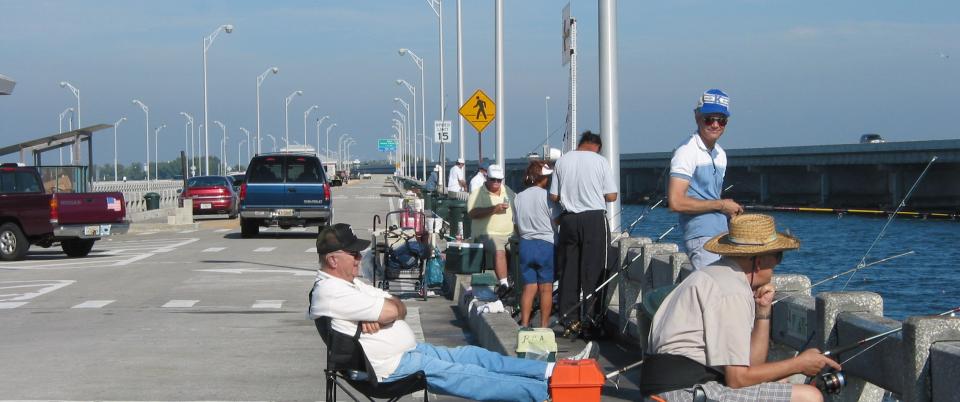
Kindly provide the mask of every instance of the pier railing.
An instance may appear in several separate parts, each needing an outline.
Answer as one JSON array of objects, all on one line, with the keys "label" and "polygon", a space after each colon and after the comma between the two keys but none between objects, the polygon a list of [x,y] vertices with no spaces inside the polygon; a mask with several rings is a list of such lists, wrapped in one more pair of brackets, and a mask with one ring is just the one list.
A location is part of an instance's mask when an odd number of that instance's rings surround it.
[{"label": "pier railing", "polygon": [[123,193],[126,209],[128,214],[146,211],[146,202],[143,196],[150,192],[154,192],[160,195],[160,209],[173,208],[178,207],[178,199],[179,193],[176,191],[183,188],[183,181],[179,180],[157,180],[151,182],[148,187],[147,181],[111,181],[93,182],[93,191],[97,192],[104,191],[117,191]]},{"label": "pier railing", "polygon": [[[834,401],[882,401],[888,391],[904,401],[960,401],[960,390],[957,385],[960,377],[960,319],[934,316],[910,317],[903,322],[883,317],[883,299],[879,294],[868,292],[823,292],[812,296],[809,290],[810,279],[802,275],[774,275],[778,298],[791,293],[802,293],[774,305],[771,325],[771,341],[770,360],[778,360],[792,356],[802,349],[814,347],[824,350],[855,343],[870,336],[901,327],[902,332],[891,335],[872,348],[872,343],[838,357],[841,362],[857,353],[863,353],[842,365],[848,384],[839,395],[831,396]],[[648,238],[624,238],[619,241],[619,267],[640,255],[617,280],[615,289],[611,289],[611,311],[620,334],[645,350],[651,317],[643,310],[643,296],[655,289],[676,283],[690,274],[691,268],[686,255],[679,251],[676,244],[654,243]],[[955,299],[944,303],[956,303]]]}]

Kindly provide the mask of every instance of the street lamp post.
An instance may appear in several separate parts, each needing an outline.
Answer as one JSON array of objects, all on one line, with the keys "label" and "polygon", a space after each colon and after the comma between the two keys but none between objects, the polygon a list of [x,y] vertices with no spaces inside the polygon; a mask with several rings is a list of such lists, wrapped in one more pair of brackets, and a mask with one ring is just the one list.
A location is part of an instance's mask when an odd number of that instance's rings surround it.
[{"label": "street lamp post", "polygon": [[[400,103],[405,109],[407,114],[406,115],[407,129],[409,129],[411,119],[413,123],[414,127],[413,132],[416,133],[416,121],[414,117],[412,120],[410,117],[410,108],[408,104],[406,102],[399,98],[394,98],[394,101]],[[414,150],[416,150],[416,147],[414,147]]]},{"label": "street lamp post", "polygon": [[159,131],[166,127],[166,124],[163,124],[155,128],[154,133],[154,163],[155,167],[154,172],[154,181],[158,180],[159,166],[158,150],[159,146],[158,141],[158,135]]},{"label": "street lamp post", "polygon": [[[67,113],[71,113],[71,118],[70,122],[72,128],[72,114],[74,112],[74,108],[68,106],[63,112],[59,114],[59,129],[58,133],[63,133],[62,122],[63,118],[65,117]],[[63,166],[62,153],[62,147],[58,147],[59,155],[59,164]]]},{"label": "street lamp post", "polygon": [[337,149],[337,164],[339,167],[341,160],[340,155],[341,157],[340,151],[342,143],[344,139],[344,138],[348,136],[348,133],[343,133],[338,139],[337,144],[338,148]]},{"label": "street lamp post", "polygon": [[[439,73],[440,117],[441,121],[445,120],[446,101],[444,63],[443,26],[443,13],[442,0],[427,0],[432,9],[438,18],[439,48]],[[445,158],[445,143],[440,143],[440,158],[442,162]],[[422,139],[424,143],[423,147],[425,148],[426,139],[425,134],[426,127],[424,126],[421,130]],[[433,141],[431,141],[431,158],[433,154]],[[424,159],[424,171],[426,168],[426,159]]]},{"label": "street lamp post", "polygon": [[148,191],[151,187],[150,182],[149,169],[150,157],[149,148],[149,108],[143,103],[139,100],[135,99],[131,102],[140,106],[146,116],[145,132],[146,148],[146,160],[145,169]]},{"label": "street lamp post", "polygon": [[[189,129],[189,144],[190,145],[186,146],[185,153],[187,153],[189,157],[190,162],[188,165],[190,170],[192,171],[193,161],[194,156],[195,158],[194,149],[194,121],[193,117],[189,114],[185,112],[180,112],[179,114],[185,117],[186,121],[185,126],[185,130]],[[185,144],[188,140],[187,136],[185,132]],[[188,177],[190,175],[188,172]]]},{"label": "street lamp post", "polygon": [[331,129],[337,126],[337,123],[334,123],[327,127],[326,132],[326,139],[325,152],[327,156],[328,160],[329,158],[330,153],[329,144],[329,137]]},{"label": "street lamp post", "polygon": [[60,87],[66,87],[70,89],[73,94],[76,98],[77,102],[76,113],[77,124],[77,128],[81,128],[80,103],[80,91],[73,85],[66,81],[61,81],[59,84]]},{"label": "street lamp post", "polygon": [[392,137],[397,140],[397,145],[398,143],[397,150],[396,161],[398,165],[394,171],[395,175],[398,171],[402,174],[403,170],[402,151],[402,134],[400,128],[395,125],[390,126],[398,133]]},{"label": "street lamp post", "polygon": [[226,143],[227,135],[227,131],[226,126],[221,122],[215,119],[214,123],[220,127],[222,131],[222,137],[220,151],[221,160],[220,163],[220,172],[222,175],[225,170],[225,163],[226,157],[225,159],[224,144]]},{"label": "street lamp post", "polygon": [[[413,123],[414,121],[413,128],[414,136],[416,136],[417,130],[416,118],[417,104],[417,92],[415,87],[406,81],[402,79],[395,80],[398,85],[404,85],[411,94],[413,98]],[[425,117],[424,111],[421,109],[422,118]],[[423,127],[421,127],[421,132],[426,129]],[[423,125],[423,121],[421,121],[421,126]]]},{"label": "street lamp post", "polygon": [[321,125],[324,121],[330,117],[328,114],[317,119],[316,124],[316,150],[318,158],[320,154],[320,129]]},{"label": "street lamp post", "polygon": [[[250,134],[248,130],[243,127],[240,127],[239,130],[240,130],[246,135],[247,151],[247,160],[250,160],[251,157],[250,152]],[[238,167],[240,161],[238,156]]]},{"label": "street lamp post", "polygon": [[279,71],[278,67],[273,67],[269,68],[257,77],[256,84],[256,119],[257,123],[256,132],[256,151],[258,154],[261,153],[260,116],[260,88],[262,83],[265,79],[270,73],[277,74]]},{"label": "street lamp post", "polygon": [[[420,73],[421,126],[421,136],[425,131],[426,127],[425,116],[425,97],[424,60],[416,55],[413,51],[402,47],[399,51],[399,55],[409,54],[411,58],[419,69]],[[442,168],[438,176],[438,188],[444,188],[445,173]],[[442,96],[440,100],[441,108],[441,120],[443,120],[443,100]],[[426,141],[424,141],[422,150],[424,155],[426,155]],[[424,171],[426,168],[426,158],[424,158]],[[430,157],[432,161],[432,141],[431,144],[431,152]],[[443,163],[443,157],[441,154],[441,163]],[[441,87],[443,81],[441,76]]]},{"label": "street lamp post", "polygon": [[289,95],[285,99],[284,107],[285,113],[285,146],[289,147],[290,142],[289,137],[289,118],[288,107],[294,96],[302,96],[303,92],[302,90],[296,90]]},{"label": "street lamp post", "polygon": [[114,131],[114,181],[118,181],[118,173],[117,150],[117,129],[120,123],[126,120],[126,117],[122,117],[113,124]]},{"label": "street lamp post", "polygon": [[[403,145],[404,149],[404,160],[405,158],[404,166],[405,164],[404,175],[406,176],[410,176],[410,154],[409,156],[410,143],[409,145],[410,138],[406,124],[400,120],[396,119],[392,119],[395,125],[396,125],[400,128],[401,136],[401,141]],[[415,150],[415,144],[413,144],[414,148]]]},{"label": "street lamp post", "polygon": [[545,96],[545,135],[546,135],[544,144],[543,148],[542,159],[547,160],[550,147],[549,144],[550,133],[549,126],[549,104],[550,96]]},{"label": "street lamp post", "polygon": [[237,168],[237,172],[241,172],[241,167],[240,163],[241,159],[241,153],[240,155],[242,144],[249,142],[246,139],[242,140],[238,143],[238,156],[237,161],[238,165]]},{"label": "street lamp post", "polygon": [[205,170],[205,175],[209,175],[209,142],[208,129],[209,125],[208,120],[208,96],[207,73],[207,51],[221,31],[223,31],[229,34],[233,31],[234,27],[230,24],[220,25],[213,33],[203,39],[203,50],[202,54],[203,58],[203,93],[204,115]]},{"label": "street lamp post", "polygon": [[276,150],[277,141],[275,137],[269,134],[266,134],[267,137],[271,139],[272,143],[272,151],[275,152]]},{"label": "street lamp post", "polygon": [[[412,178],[416,178],[417,172],[416,166],[418,161],[417,157],[416,148],[416,134],[414,133],[412,137],[413,141],[412,143],[414,152],[413,153],[413,162],[411,174]],[[397,110],[393,110],[393,113],[397,115],[400,119],[403,128],[405,133],[409,133],[409,123],[405,115]]]},{"label": "street lamp post", "polygon": [[308,131],[307,121],[309,114],[314,110],[318,109],[319,105],[312,105],[307,109],[305,110],[304,115],[303,121],[304,121],[303,127],[304,135],[304,145],[308,145],[307,136],[307,129]]}]

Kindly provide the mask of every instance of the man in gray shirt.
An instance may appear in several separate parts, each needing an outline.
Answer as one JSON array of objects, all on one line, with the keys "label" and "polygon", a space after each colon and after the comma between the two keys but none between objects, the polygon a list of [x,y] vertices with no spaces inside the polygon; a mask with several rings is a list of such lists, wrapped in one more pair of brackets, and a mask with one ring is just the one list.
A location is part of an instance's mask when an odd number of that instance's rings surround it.
[{"label": "man in gray shirt", "polygon": [[[599,135],[586,131],[580,140],[577,149],[562,156],[557,162],[553,180],[550,187],[550,199],[560,203],[564,211],[559,220],[559,233],[557,247],[557,266],[559,273],[559,302],[558,311],[563,315],[579,302],[581,295],[585,296],[594,290],[602,280],[605,269],[609,244],[609,230],[605,214],[607,202],[617,201],[618,190],[607,160],[599,154],[603,143]],[[590,319],[583,329],[600,329],[602,322],[596,322],[602,312],[602,305],[594,302],[599,298],[593,297],[582,308],[583,316],[578,315],[576,320],[567,319],[562,324],[569,328],[576,327],[576,321],[583,322],[586,317]]]}]

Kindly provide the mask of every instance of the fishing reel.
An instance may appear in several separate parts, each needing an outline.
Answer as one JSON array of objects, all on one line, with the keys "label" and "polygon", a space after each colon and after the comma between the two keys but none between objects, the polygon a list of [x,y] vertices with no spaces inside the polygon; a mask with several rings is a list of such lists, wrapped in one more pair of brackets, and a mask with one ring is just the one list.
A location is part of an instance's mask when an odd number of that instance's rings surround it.
[{"label": "fishing reel", "polygon": [[582,321],[575,321],[564,328],[563,336],[569,339],[574,339],[578,337],[582,330]]},{"label": "fishing reel", "polygon": [[842,391],[846,384],[845,374],[842,371],[830,370],[811,378],[813,381],[815,386],[822,392],[829,394],[838,394]]}]

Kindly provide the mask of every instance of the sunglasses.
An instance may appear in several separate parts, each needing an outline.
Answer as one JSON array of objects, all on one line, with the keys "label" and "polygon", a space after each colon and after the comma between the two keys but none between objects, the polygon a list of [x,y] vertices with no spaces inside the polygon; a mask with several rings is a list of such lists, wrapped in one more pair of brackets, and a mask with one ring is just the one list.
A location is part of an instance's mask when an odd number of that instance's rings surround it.
[{"label": "sunglasses", "polygon": [[499,183],[503,181],[503,179],[499,179],[490,178],[486,179],[493,182]]},{"label": "sunglasses", "polygon": [[725,127],[728,122],[728,117],[724,116],[707,116],[702,119],[704,125],[709,126],[713,125],[714,123],[718,123],[721,127]]}]

